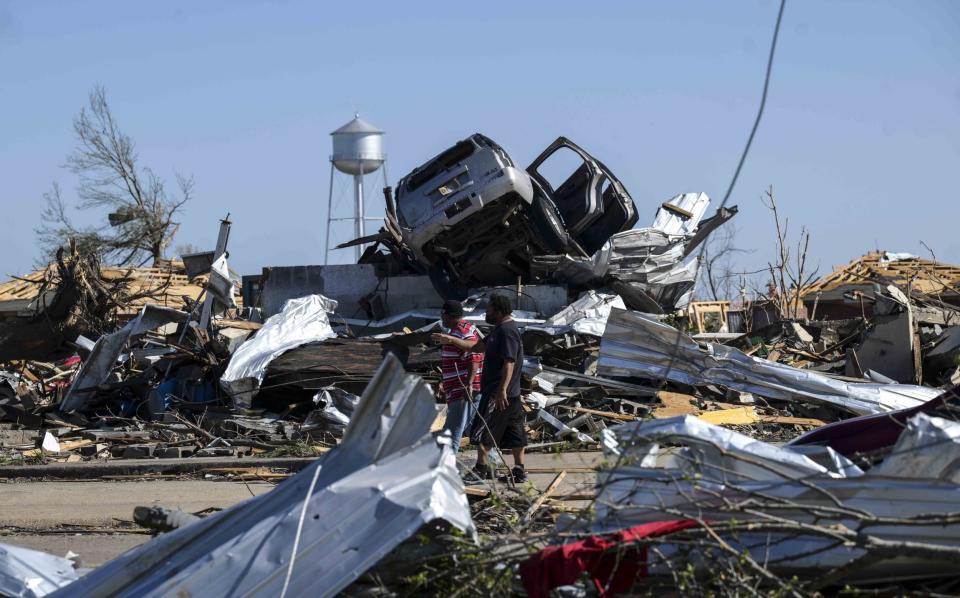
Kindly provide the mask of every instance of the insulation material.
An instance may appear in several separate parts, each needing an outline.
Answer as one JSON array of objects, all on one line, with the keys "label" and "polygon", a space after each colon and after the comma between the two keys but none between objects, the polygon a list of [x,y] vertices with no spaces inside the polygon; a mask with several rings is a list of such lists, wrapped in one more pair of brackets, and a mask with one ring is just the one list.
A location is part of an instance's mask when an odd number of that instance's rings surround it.
[{"label": "insulation material", "polygon": [[253,338],[245,342],[235,351],[221,379],[221,385],[231,395],[238,406],[249,406],[270,362],[286,351],[308,343],[321,341],[335,336],[327,315],[335,311],[338,302],[319,295],[309,295],[287,301],[281,313],[271,316]]}]

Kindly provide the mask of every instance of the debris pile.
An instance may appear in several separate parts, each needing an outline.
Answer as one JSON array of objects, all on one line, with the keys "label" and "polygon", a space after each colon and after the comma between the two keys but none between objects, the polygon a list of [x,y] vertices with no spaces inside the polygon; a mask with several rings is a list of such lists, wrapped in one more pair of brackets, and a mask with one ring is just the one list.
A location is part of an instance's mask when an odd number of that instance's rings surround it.
[{"label": "debris pile", "polygon": [[[960,381],[960,274],[907,255],[879,254],[794,292],[809,318],[753,318],[772,303],[693,302],[700,265],[696,249],[737,210],[728,207],[705,219],[710,200],[704,193],[683,193],[658,206],[651,227],[632,229],[640,217],[633,200],[607,167],[562,137],[524,171],[488,138],[475,134],[413,171],[390,192],[385,228],[369,238],[357,269],[375,266],[389,277],[418,273],[444,297],[464,297],[462,318],[489,335],[483,313],[493,291],[523,301],[531,283],[565,299],[562,309],[515,310],[523,349],[522,406],[530,453],[597,456],[589,467],[529,468],[527,474],[555,474],[544,488],[471,479],[442,430],[446,407],[430,385],[444,379],[440,350],[430,336],[445,327],[436,306],[354,320],[372,301],[301,292],[264,320],[255,304],[240,307],[225,251],[231,223],[223,220],[216,251],[184,256],[184,261],[118,274],[70,248],[44,273],[0,288],[11,303],[0,322],[0,471],[5,478],[42,477],[55,468],[83,467],[86,476],[224,474],[237,480],[290,478],[269,492],[207,517],[151,504],[133,512],[135,522],[162,535],[81,577],[66,559],[48,559],[0,545],[0,592],[39,596],[58,587],[63,595],[330,595],[341,591],[375,593],[386,587],[419,592],[520,592],[543,597],[558,586],[592,583],[599,592],[677,590],[712,593],[722,581],[799,595],[850,585],[876,586],[910,579],[917,591],[956,591],[958,437],[956,387]],[[557,181],[544,176],[544,164],[559,151],[573,152],[580,166]],[[558,490],[574,469],[591,477],[587,492]]]},{"label": "debris pile", "polygon": [[[584,523],[591,534],[620,534],[606,546],[607,553],[631,554],[639,560],[625,590],[646,578],[671,578],[679,573],[680,563],[692,565],[690,582],[702,589],[753,576],[762,578],[771,589],[813,592],[842,584],[874,585],[912,580],[922,589],[926,580],[954,579],[947,587],[957,588],[954,565],[959,532],[954,511],[960,489],[953,464],[960,447],[960,424],[920,413],[907,420],[906,427],[878,464],[864,470],[830,447],[811,445],[774,446],[688,416],[624,425],[609,431],[605,445],[613,465],[600,474],[595,518]],[[569,552],[542,554],[524,566],[524,580],[532,595],[572,580],[557,579],[558,565],[574,563],[582,545]],[[742,567],[723,582],[705,573],[727,568],[733,557]],[[591,577],[602,584],[614,579],[599,566],[591,566]],[[659,522],[658,533],[638,531]]]}]

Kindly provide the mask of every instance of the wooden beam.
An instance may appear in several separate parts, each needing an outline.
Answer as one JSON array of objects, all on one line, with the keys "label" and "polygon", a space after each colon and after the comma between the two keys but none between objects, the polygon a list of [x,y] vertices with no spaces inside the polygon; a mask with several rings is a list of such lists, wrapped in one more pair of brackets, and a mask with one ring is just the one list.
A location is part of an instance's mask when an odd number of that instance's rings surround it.
[{"label": "wooden beam", "polygon": [[524,517],[528,522],[541,507],[562,482],[567,475],[567,471],[565,470],[557,474],[556,476],[541,495],[537,498],[527,511]]},{"label": "wooden beam", "polygon": [[680,207],[675,205],[668,202],[663,202],[661,207],[671,212],[687,219],[693,219],[694,214]]},{"label": "wooden beam", "polygon": [[634,421],[642,418],[626,414],[622,414],[611,412],[581,407],[569,406],[559,404],[555,406],[581,413],[585,413],[617,420],[622,421]]}]

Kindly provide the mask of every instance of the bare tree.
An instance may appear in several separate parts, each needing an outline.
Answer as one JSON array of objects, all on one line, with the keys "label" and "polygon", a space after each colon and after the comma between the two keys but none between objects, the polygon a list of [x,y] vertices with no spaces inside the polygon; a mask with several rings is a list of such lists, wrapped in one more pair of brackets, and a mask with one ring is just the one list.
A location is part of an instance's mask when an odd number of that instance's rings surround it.
[{"label": "bare tree", "polygon": [[807,262],[810,234],[806,227],[802,226],[794,249],[789,238],[789,220],[785,218],[781,219],[776,202],[772,186],[770,186],[761,198],[762,203],[771,211],[774,218],[776,237],[776,260],[768,263],[770,279],[766,293],[760,293],[761,297],[775,304],[782,318],[799,318],[803,307],[802,300],[803,288],[815,278],[817,269],[809,272]]},{"label": "bare tree", "polygon": [[67,160],[66,168],[79,177],[76,209],[104,211],[106,222],[90,226],[76,226],[68,215],[60,186],[56,183],[44,196],[43,225],[36,231],[44,249],[51,255],[69,239],[74,239],[79,251],[96,253],[104,262],[119,265],[141,265],[162,260],[179,226],[174,219],[191,196],[193,189],[193,178],[177,175],[179,197],[173,198],[168,193],[163,180],[147,167],[138,167],[138,158],[133,141],[121,131],[112,114],[103,88],[98,86],[89,94],[89,105],[74,118],[73,127],[79,144]]},{"label": "bare tree", "polygon": [[199,247],[191,243],[183,243],[175,246],[173,251],[175,256],[182,256],[190,254],[198,253],[204,251]]},{"label": "bare tree", "polygon": [[736,253],[752,253],[752,251],[736,247],[736,236],[739,231],[736,227],[728,223],[715,232],[705,246],[701,260],[701,287],[704,291],[704,296],[712,301],[731,300],[737,294],[738,282],[742,274],[735,270],[733,259]]}]

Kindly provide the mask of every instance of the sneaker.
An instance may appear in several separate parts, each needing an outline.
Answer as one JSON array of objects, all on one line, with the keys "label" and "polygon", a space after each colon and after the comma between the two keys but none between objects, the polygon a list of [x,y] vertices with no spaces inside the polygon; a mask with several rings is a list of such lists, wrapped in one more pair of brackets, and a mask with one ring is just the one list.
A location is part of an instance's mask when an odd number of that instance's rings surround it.
[{"label": "sneaker", "polygon": [[471,474],[482,480],[491,480],[494,478],[494,474],[492,468],[487,465],[482,466],[476,465],[469,470]]},{"label": "sneaker", "polygon": [[519,484],[527,481],[527,476],[523,467],[516,466],[512,468],[511,473],[499,477],[498,480],[503,483],[509,483],[511,476],[514,483]]}]

